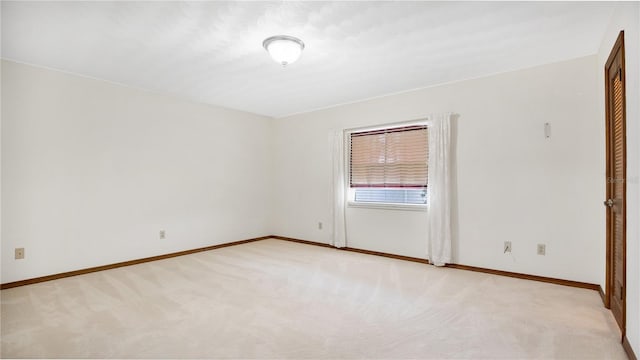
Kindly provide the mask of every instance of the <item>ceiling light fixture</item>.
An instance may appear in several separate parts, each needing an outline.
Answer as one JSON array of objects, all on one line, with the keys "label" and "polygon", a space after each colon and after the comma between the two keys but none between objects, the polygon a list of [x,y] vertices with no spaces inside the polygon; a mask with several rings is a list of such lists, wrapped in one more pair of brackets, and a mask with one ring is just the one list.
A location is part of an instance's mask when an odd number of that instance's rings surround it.
[{"label": "ceiling light fixture", "polygon": [[267,38],[263,42],[263,46],[269,53],[272,58],[278,63],[285,66],[294,62],[300,57],[305,45],[301,40],[295,37],[284,35],[278,35]]}]

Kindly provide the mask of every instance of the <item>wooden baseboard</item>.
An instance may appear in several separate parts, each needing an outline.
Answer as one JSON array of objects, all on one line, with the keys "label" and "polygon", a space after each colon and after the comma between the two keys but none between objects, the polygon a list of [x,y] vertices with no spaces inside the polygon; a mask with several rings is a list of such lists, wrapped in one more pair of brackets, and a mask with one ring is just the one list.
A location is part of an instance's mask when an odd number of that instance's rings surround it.
[{"label": "wooden baseboard", "polygon": [[457,264],[446,264],[446,267],[465,270],[485,273],[516,278],[537,281],[573,287],[588,289],[597,291],[600,285],[594,284],[575,281],[553,278],[527,274],[504,271],[477,267]]},{"label": "wooden baseboard", "polygon": [[622,345],[626,353],[630,360],[637,360],[637,359],[636,355],[627,338],[625,334],[622,339]]},{"label": "wooden baseboard", "polygon": [[[0,284],[0,289],[5,289],[48,281],[68,277],[133,265],[206,251],[272,238],[282,240],[304,244],[318,246],[335,249],[335,247],[329,244],[275,235],[261,237],[243,240],[173,253],[111,264],[56,274],[35,278]],[[496,270],[457,264],[446,264],[447,267],[452,268],[486,273],[523,279],[550,283],[581,288],[596,290],[600,290],[601,297],[603,294],[599,285],[567,280]],[[355,252],[371,255],[421,263],[428,264],[428,260],[424,259],[380,252],[348,247],[339,250]]]},{"label": "wooden baseboard", "polygon": [[272,236],[268,236],[268,238],[272,238],[282,240],[293,242],[310,245],[319,246],[329,248],[333,248],[335,247],[329,244],[310,241],[287,237],[280,236],[276,235],[270,235]]},{"label": "wooden baseboard", "polygon": [[[600,287],[599,285],[575,281],[525,274],[477,267],[458,264],[447,264],[446,267],[457,269],[479,272],[496,275],[543,282],[598,291]],[[347,247],[338,249],[348,251],[403,260],[421,263],[425,264],[429,264],[429,260],[418,258],[398,255],[374,251],[354,248]],[[273,235],[272,238],[306,244],[325,247],[335,248],[328,244],[292,238]]]},{"label": "wooden baseboard", "polygon": [[347,247],[339,249],[342,250],[360,253],[378,256],[402,260],[407,261],[416,262],[425,264],[429,264],[429,260],[418,258],[405,256],[386,253],[354,248]]},{"label": "wooden baseboard", "polygon": [[598,291],[602,300],[602,301],[606,308],[607,307],[606,298],[606,296],[602,287],[603,286],[598,286]]},{"label": "wooden baseboard", "polygon": [[405,256],[386,253],[374,251],[355,248],[348,247],[338,248],[333,246],[333,245],[306,240],[275,235],[273,235],[269,237],[271,238],[304,244],[323,247],[328,248],[354,252],[385,257],[391,258],[428,264],[428,260],[419,258]]},{"label": "wooden baseboard", "polygon": [[48,281],[95,272],[144,263],[154,261],[206,251],[262,240],[270,238],[270,236],[264,236],[262,237],[254,238],[215,245],[167,254],[132,260],[111,264],[77,270],[18,281],[0,284],[0,290],[6,289]]}]

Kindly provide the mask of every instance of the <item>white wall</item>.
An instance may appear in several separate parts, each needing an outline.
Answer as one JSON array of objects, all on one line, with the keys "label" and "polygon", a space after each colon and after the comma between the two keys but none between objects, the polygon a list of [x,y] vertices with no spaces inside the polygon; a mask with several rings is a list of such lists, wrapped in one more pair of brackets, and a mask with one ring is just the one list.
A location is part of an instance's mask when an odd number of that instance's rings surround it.
[{"label": "white wall", "polygon": [[[15,63],[2,61],[2,283],[266,235],[272,232],[269,223],[271,174],[271,118],[178,100],[109,83]],[[26,259],[13,260],[15,247],[26,247]],[[159,240],[159,229],[167,230],[167,239]]]},{"label": "white wall", "polygon": [[[430,113],[456,112],[457,194],[458,235],[454,245],[455,263],[595,283],[603,282],[605,225],[604,211],[601,204],[604,194],[604,123],[598,112],[597,87],[601,81],[596,55],[535,68],[439,86],[303,114],[276,120],[274,133],[276,191],[274,229],[276,234],[326,243],[331,243],[331,164],[329,134],[332,130],[418,119]],[[348,246],[424,258],[426,230],[424,213],[395,210],[349,208],[347,212]],[[502,254],[503,241],[513,241],[513,254]],[[536,256],[536,243],[546,243],[547,256]],[[552,139],[544,138],[544,122],[552,123]],[[322,231],[317,228],[318,220],[327,224]]]},{"label": "white wall", "polygon": [[[3,243],[2,238],[2,126],[2,85],[1,87],[2,81],[2,73],[3,63],[4,62],[0,61],[0,283],[2,283],[1,274],[2,264],[3,262],[2,255],[4,252],[1,244]],[[1,5],[0,7],[0,19],[1,17]],[[0,21],[0,27],[1,25],[1,19]],[[1,54],[1,48],[0,51]]]},{"label": "white wall", "polygon": [[599,117],[603,123],[605,118],[604,71],[604,67],[616,39],[620,31],[624,29],[625,45],[626,99],[627,169],[627,253],[626,302],[626,335],[636,354],[640,355],[640,228],[638,222],[640,215],[640,107],[640,33],[639,25],[640,19],[640,7],[637,2],[620,4],[612,17],[598,53],[598,72],[601,77],[598,88]]}]

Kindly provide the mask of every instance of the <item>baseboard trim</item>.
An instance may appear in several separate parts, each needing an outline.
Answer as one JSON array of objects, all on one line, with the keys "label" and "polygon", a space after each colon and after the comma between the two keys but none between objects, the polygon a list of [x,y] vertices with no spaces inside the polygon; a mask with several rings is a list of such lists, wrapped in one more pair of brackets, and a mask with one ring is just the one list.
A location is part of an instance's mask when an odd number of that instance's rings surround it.
[{"label": "baseboard trim", "polygon": [[110,264],[72,271],[50,275],[18,281],[0,284],[0,290],[49,281],[69,277],[122,267],[171,258],[181,256],[232,246],[253,242],[270,238],[270,236],[264,236],[262,237],[254,238],[237,241],[194,249],[177,252],[161,255]]},{"label": "baseboard trim", "polygon": [[600,285],[594,284],[562,279],[519,273],[483,268],[458,264],[446,264],[446,267],[457,269],[479,272],[516,278],[529,280],[550,283],[560,285],[593,290],[598,291]]},{"label": "baseboard trim", "polygon": [[[1,284],[0,289],[1,290],[48,281],[100,271],[139,264],[154,261],[206,251],[263,240],[271,238],[298,243],[366,254],[420,263],[425,264],[429,264],[428,260],[424,259],[380,252],[349,247],[341,248],[336,248],[329,244],[276,235],[260,237],[237,241],[167,254],[116,263],[56,274]],[[582,288],[599,291],[604,300],[604,293],[599,285],[580,282],[505,271],[477,267],[458,264],[447,264],[446,267],[457,269],[472,271],[517,278],[550,283],[567,286]]]},{"label": "baseboard trim", "polygon": [[636,355],[627,338],[625,334],[622,339],[622,345],[626,353],[630,360],[637,360],[637,359]]},{"label": "baseboard trim", "polygon": [[606,296],[602,287],[603,286],[598,286],[598,291],[602,300],[602,301],[606,308],[607,305],[606,300]]},{"label": "baseboard trim", "polygon": [[281,240],[298,243],[310,245],[319,246],[329,248],[335,248],[334,246],[329,244],[316,242],[305,240],[287,237],[280,236],[276,235],[272,235],[267,237],[276,239]]},{"label": "baseboard trim", "polygon": [[348,247],[338,248],[333,246],[333,245],[306,240],[299,239],[295,238],[273,235],[269,237],[271,238],[304,244],[346,251],[361,253],[365,254],[397,259],[427,264],[429,263],[428,260],[419,258],[411,257],[380,252]]},{"label": "baseboard trim", "polygon": [[[600,285],[569,280],[560,279],[527,274],[504,271],[458,264],[447,264],[445,267],[463,270],[479,272],[502,276],[517,278],[522,279],[549,283],[566,286],[588,289],[596,291],[601,290]],[[384,257],[416,262],[425,264],[429,264],[429,260],[418,258],[380,252],[348,247],[337,249]],[[273,235],[272,238],[300,243],[331,248],[336,248],[331,245],[324,243],[320,243],[311,241]],[[603,294],[601,291],[601,297]]]},{"label": "baseboard trim", "polygon": [[407,261],[415,262],[425,264],[429,264],[429,260],[425,259],[418,258],[405,256],[386,253],[374,251],[355,248],[348,247],[340,248],[342,250],[360,253],[371,255],[379,256],[396,259]]}]

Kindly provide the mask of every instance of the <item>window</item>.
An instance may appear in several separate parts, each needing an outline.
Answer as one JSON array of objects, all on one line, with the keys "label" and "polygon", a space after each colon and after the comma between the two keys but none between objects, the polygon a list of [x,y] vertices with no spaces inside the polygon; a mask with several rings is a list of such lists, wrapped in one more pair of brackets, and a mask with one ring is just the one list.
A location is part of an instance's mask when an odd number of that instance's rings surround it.
[{"label": "window", "polygon": [[404,126],[362,131],[354,131],[349,134],[350,147],[349,156],[349,201],[355,204],[396,204],[423,205],[427,203],[428,149],[428,130],[425,124]]}]

